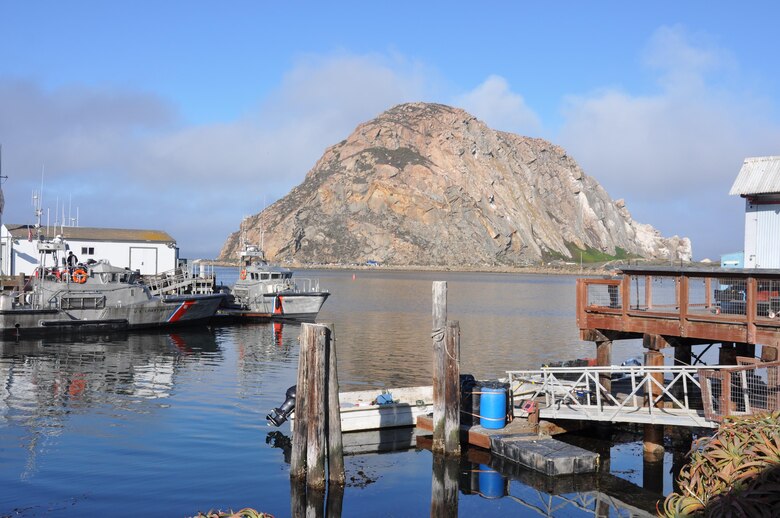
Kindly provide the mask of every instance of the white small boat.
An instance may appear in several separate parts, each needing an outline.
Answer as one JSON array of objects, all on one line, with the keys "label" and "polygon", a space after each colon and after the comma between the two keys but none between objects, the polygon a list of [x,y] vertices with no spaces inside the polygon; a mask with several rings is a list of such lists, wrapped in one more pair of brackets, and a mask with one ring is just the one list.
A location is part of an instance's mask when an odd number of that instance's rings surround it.
[{"label": "white small boat", "polygon": [[399,388],[339,393],[342,432],[348,432],[396,427],[415,426],[417,417],[421,415],[425,415],[433,411],[433,386],[418,386]]},{"label": "white small boat", "polygon": [[[418,416],[430,414],[433,410],[433,386],[417,386],[388,389],[379,389],[339,393],[342,433],[351,432],[415,426]],[[294,412],[290,417],[291,427],[294,421]],[[278,408],[274,410],[282,414]]]}]

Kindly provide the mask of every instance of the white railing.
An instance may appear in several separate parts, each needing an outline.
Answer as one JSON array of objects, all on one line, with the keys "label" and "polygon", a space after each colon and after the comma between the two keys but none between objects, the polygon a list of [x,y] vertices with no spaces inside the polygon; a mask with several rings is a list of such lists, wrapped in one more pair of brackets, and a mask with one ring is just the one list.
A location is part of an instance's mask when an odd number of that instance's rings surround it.
[{"label": "white railing", "polygon": [[[759,402],[747,407],[748,411],[757,413],[778,408],[777,364],[757,364],[749,366],[710,366],[705,368],[685,366],[619,366],[543,368],[538,370],[508,371],[511,390],[515,401],[535,401],[539,407],[541,417],[552,418],[714,427],[727,415],[733,414],[734,405],[729,401],[748,401]],[[713,390],[713,379],[725,390]],[[745,407],[743,403],[739,408],[744,415]],[[702,379],[708,380],[702,390]]]}]

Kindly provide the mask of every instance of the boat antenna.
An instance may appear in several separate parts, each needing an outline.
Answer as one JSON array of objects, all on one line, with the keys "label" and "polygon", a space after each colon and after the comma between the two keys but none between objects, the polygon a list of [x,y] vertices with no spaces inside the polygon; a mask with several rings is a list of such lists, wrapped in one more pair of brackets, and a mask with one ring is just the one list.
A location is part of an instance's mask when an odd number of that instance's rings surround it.
[{"label": "boat antenna", "polygon": [[264,193],[263,200],[263,210],[261,213],[261,219],[260,224],[261,228],[260,247],[261,253],[262,251],[264,257],[264,215],[267,205],[266,195]]}]

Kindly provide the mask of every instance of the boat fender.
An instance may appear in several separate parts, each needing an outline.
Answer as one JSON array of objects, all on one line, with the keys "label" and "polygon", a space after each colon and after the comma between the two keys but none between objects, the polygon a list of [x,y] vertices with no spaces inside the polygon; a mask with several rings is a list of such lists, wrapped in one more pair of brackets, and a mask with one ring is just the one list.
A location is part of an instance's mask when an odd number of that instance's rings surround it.
[{"label": "boat fender", "polygon": [[280,407],[272,409],[272,410],[266,417],[269,426],[274,426],[278,427],[286,421],[293,412],[295,407],[296,389],[296,384],[287,389],[286,394],[286,398]]},{"label": "boat fender", "polygon": [[241,280],[245,280],[246,279],[247,273],[245,269],[242,269],[240,273],[240,278]]},{"label": "boat fender", "polygon": [[72,275],[72,279],[75,283],[82,284],[86,282],[87,278],[87,272],[80,268],[74,271]]}]

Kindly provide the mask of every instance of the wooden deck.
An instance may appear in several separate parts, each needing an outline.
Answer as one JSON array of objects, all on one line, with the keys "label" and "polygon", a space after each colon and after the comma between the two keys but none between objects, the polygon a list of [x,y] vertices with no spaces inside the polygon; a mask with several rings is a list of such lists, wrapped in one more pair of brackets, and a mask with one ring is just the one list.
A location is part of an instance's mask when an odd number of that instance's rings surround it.
[{"label": "wooden deck", "polygon": [[603,279],[583,278],[577,280],[577,322],[582,339],[591,341],[639,338],[649,335],[663,336],[674,345],[692,345],[708,343],[760,344],[780,348],[780,270],[626,266],[616,277]]}]

